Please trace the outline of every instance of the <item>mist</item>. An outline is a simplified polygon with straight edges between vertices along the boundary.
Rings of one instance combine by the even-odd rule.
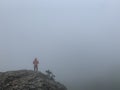
[[[40,63],[39,66],[39,71],[43,72],[48,69],[49,69],[56,75],[56,79],[64,83],[68,88],[68,90],[79,90],[80,86],[98,79],[99,78],[103,80],[107,77],[109,77],[114,71],[117,76],[119,71],[120,65],[120,25],[120,0],[34,0],[36,1],[30,0],[1,0],[0,3],[0,72],[12,70],[25,69],[33,69],[33,65],[32,63],[35,57],[37,57]],[[109,78],[106,80],[109,81]]]

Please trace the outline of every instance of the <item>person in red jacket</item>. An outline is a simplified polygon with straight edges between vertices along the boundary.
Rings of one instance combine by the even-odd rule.
[[[33,62],[34,66],[34,71],[38,71],[38,66],[39,62],[36,57]]]

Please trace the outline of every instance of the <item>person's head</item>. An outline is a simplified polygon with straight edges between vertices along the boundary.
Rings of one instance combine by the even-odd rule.
[[[37,58],[35,58],[35,61],[37,61]]]

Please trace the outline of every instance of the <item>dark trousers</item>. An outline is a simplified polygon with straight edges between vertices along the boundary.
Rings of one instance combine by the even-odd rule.
[[[38,71],[38,65],[34,65],[34,71]]]

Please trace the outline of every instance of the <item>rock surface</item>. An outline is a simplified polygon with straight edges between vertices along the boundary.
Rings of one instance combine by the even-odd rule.
[[[21,70],[17,71],[12,71],[4,72],[0,72],[0,90],[67,90],[67,88],[63,85],[58,82],[55,81],[48,78],[47,75],[44,74],[40,72],[36,72],[29,70]]]

